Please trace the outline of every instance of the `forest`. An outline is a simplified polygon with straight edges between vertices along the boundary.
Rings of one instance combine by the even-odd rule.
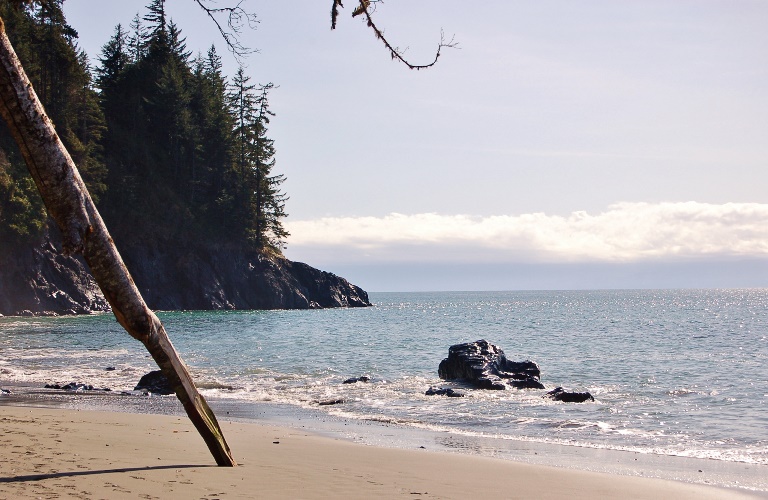
[[[116,241],[128,238],[136,245],[152,241],[173,241],[180,246],[202,242],[280,253],[289,234],[283,226],[287,196],[282,191],[283,175],[275,174],[275,145],[268,135],[268,126],[274,114],[269,105],[269,94],[274,84],[256,84],[241,66],[232,78],[223,74],[221,60],[214,47],[196,56],[187,49],[181,29],[166,16],[164,0],[151,0],[143,14],[137,14],[127,27],[119,23],[93,63],[77,45],[77,31],[67,24],[60,0],[18,9],[0,0],[0,14],[19,58]],[[49,227],[46,211],[13,140],[3,124],[0,130],[0,241],[12,245],[39,241]]]

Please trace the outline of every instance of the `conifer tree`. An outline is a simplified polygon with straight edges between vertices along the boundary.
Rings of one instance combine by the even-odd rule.
[[[128,47],[128,54],[132,62],[136,63],[142,60],[146,56],[147,46],[147,39],[146,30],[142,22],[142,19],[137,12],[130,25],[131,33],[127,39]]]
[[[279,188],[285,180],[284,174],[271,175],[275,162],[275,154],[274,141],[267,137],[267,125],[274,114],[269,108],[268,95],[269,91],[274,88],[273,83],[259,86],[260,93],[257,100],[259,106],[256,118],[256,163],[253,168],[255,175],[255,185],[254,216],[255,222],[254,233],[260,246],[269,246],[275,249],[282,249],[286,238],[289,234],[282,224],[282,219],[286,217],[285,208],[287,197]]]
[[[237,226],[242,223],[232,214],[236,214],[235,195],[237,188],[237,179],[234,174],[233,139],[234,120],[228,109],[226,80],[222,73],[221,59],[212,45],[205,56],[199,55],[194,62],[194,68],[192,108],[199,139],[199,144],[196,149],[193,177],[199,201],[193,205],[202,205],[201,215],[206,223],[231,235],[238,234]]]
[[[128,51],[129,44],[128,35],[124,30],[120,23],[115,28],[113,36],[102,48],[102,52],[99,59],[100,65],[96,70],[96,84],[101,89],[103,102],[104,96],[104,92],[108,94],[112,92],[123,72],[131,61]]]
[[[106,171],[100,142],[104,124],[97,94],[93,91],[87,56],[76,47],[77,32],[67,25],[61,8],[63,0],[51,0],[40,5],[15,8],[6,2],[0,2],[0,13],[7,31],[17,42],[17,55],[21,59],[38,95],[56,124],[60,137],[80,167],[82,175],[94,198],[98,199],[105,191]],[[12,243],[21,239],[40,238],[46,225],[46,213],[18,150],[4,126],[0,126],[0,236],[0,240]]]
[[[275,87],[271,84],[258,86],[250,84],[250,80],[241,65],[234,77],[230,93],[230,105],[236,124],[234,132],[235,142],[236,167],[240,180],[239,204],[243,213],[247,219],[246,232],[247,239],[260,248],[269,247],[279,250],[283,247],[285,238],[289,235],[282,225],[282,219],[287,215],[284,210],[286,197],[280,190],[280,185],[285,181],[283,175],[271,175],[275,151],[273,141],[267,137],[267,126],[274,113],[269,109],[268,92]]]

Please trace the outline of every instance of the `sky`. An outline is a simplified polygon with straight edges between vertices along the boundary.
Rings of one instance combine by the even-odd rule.
[[[340,275],[369,291],[487,290],[768,286],[768,29],[768,2],[761,0],[518,1],[392,0],[379,4],[374,16],[394,46],[402,47],[413,62],[431,61],[442,34],[459,43],[456,49],[444,49],[436,66],[415,72],[393,61],[361,20],[351,18],[354,1],[345,2],[336,31],[330,31],[330,0],[244,1],[242,7],[258,16],[258,24],[242,31],[241,43],[258,51],[241,61],[255,82],[276,84],[270,97],[275,116],[268,131],[277,149],[275,173],[285,173],[289,236],[285,256]],[[143,14],[148,1],[65,0],[65,13],[93,64],[118,23],[128,26],[137,12]],[[166,8],[194,53],[216,45],[231,76],[238,66],[210,20],[192,0],[169,0]]]

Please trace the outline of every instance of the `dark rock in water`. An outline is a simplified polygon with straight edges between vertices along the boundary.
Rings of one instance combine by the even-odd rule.
[[[11,394],[11,391],[9,390],[0,388],[0,394]]]
[[[508,384],[515,388],[520,389],[545,389],[545,386],[540,382],[538,378],[533,377],[529,377],[524,379],[512,379],[507,381]]]
[[[345,399],[332,399],[328,400],[316,401],[317,404],[321,406],[326,406],[340,404],[345,403]]]
[[[562,387],[558,387],[553,390],[546,393],[545,397],[548,397],[556,401],[569,402],[574,402],[578,403],[587,401],[589,400],[594,401],[594,397],[588,392],[571,392],[565,391]]]
[[[133,390],[144,390],[155,394],[166,395],[174,394],[175,392],[166,378],[160,370],[156,370],[143,375]]]
[[[449,397],[463,397],[466,395],[462,392],[456,391],[450,388],[440,388],[430,387],[424,394],[429,396],[434,395],[443,395]]]
[[[105,371],[115,371],[116,369],[117,368],[113,366],[109,366],[105,368]]]
[[[343,381],[343,384],[351,384],[359,382],[368,382],[371,380],[370,377],[364,375],[364,376],[350,378]]]
[[[449,348],[449,355],[439,364],[438,373],[441,379],[447,380],[462,379],[479,388],[494,390],[503,390],[510,386],[518,388],[534,388],[543,389],[544,387],[539,380],[540,370],[537,364],[531,361],[513,362],[507,359],[502,349],[484,340],[474,342],[454,345]]]
[[[73,391],[111,391],[111,388],[98,388],[93,386],[89,384],[85,384],[73,382],[64,385],[56,384],[46,384],[43,388],[51,389]]]

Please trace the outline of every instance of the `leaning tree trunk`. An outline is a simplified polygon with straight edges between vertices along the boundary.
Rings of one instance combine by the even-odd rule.
[[[112,308],[117,319],[130,335],[143,343],[175,390],[187,413],[208,446],[218,465],[236,466],[215,416],[202,396],[197,390],[186,366],[172,345],[160,320],[146,305],[115,246],[72,159],[63,145],[37,97],[6,34],[2,19],[0,19],[0,112],[19,147],[49,213],[61,229],[64,253],[82,253],[95,279]]]

